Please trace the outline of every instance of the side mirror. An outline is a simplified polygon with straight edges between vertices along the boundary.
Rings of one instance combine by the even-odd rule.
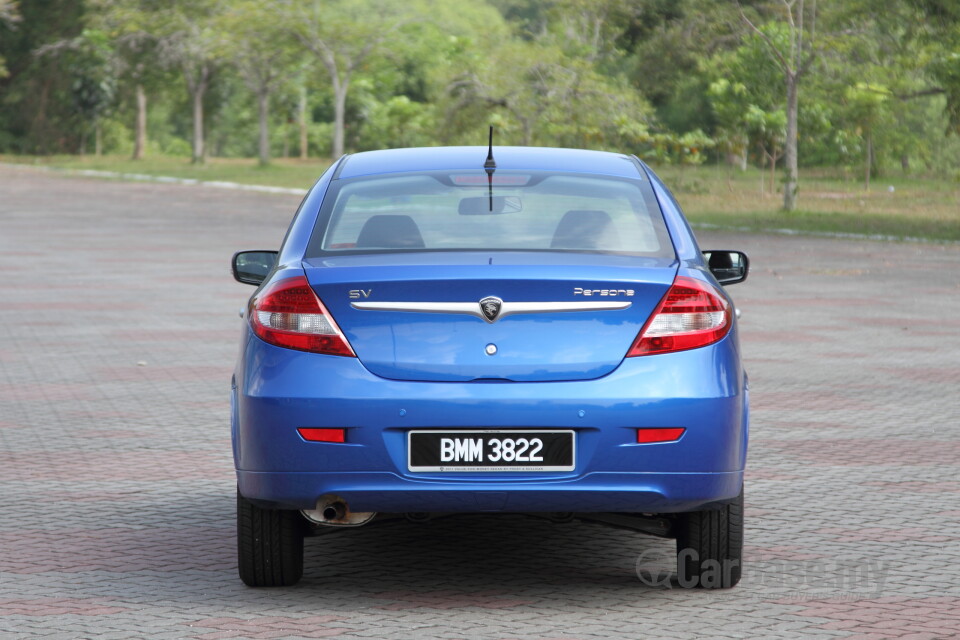
[[[743,282],[747,277],[749,270],[749,257],[742,251],[711,250],[702,252],[710,271],[721,285],[728,285]]]
[[[278,251],[239,251],[232,257],[232,270],[234,278],[239,282],[247,284],[260,285],[275,265],[278,255]]]

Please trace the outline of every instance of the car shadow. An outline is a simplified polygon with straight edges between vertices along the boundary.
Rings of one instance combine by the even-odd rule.
[[[321,590],[330,584],[370,592],[372,584],[383,594],[429,591],[441,586],[453,592],[492,593],[568,589],[580,596],[598,585],[623,587],[632,590],[645,588],[636,575],[637,555],[651,550],[673,554],[673,541],[582,522],[556,523],[519,514],[476,514],[438,518],[425,523],[397,520],[306,539],[303,587]]]
[[[217,485],[193,486],[188,497],[157,488],[107,501],[76,502],[67,511],[97,522],[98,528],[79,528],[66,535],[55,529],[43,538],[33,537],[29,543],[37,552],[33,558],[24,556],[22,571],[12,564],[13,573],[56,571],[77,575],[80,585],[89,577],[110,575],[108,592],[125,602],[147,597],[152,604],[188,603],[200,597],[214,606],[228,610],[253,604],[308,606],[330,611],[361,609],[456,609],[470,607],[494,609],[544,602],[604,606],[633,603],[638,595],[667,592],[644,583],[637,575],[638,557],[652,553],[667,557],[673,554],[673,541],[583,522],[556,523],[519,514],[461,515],[437,518],[421,524],[400,519],[332,532],[305,539],[304,577],[294,587],[254,589],[244,586],[237,574],[233,493],[217,481]]]

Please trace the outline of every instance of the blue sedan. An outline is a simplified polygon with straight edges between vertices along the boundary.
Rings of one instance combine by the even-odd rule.
[[[722,287],[746,279],[748,259],[741,251],[701,251],[673,196],[649,167],[631,155],[581,150],[490,146],[383,150],[343,156],[319,179],[302,202],[279,251],[242,251],[233,256],[234,277],[258,287],[248,302],[232,389],[232,439],[238,481],[237,512],[240,577],[250,586],[291,585],[302,577],[304,537],[402,518],[416,522],[461,513],[519,513],[560,521],[591,521],[677,540],[677,577],[681,585],[723,589],[739,582],[743,535],[743,482],[748,430],[747,377],[741,365],[734,304]]]

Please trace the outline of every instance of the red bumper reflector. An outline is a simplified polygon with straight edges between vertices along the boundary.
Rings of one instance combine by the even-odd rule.
[[[339,428],[298,428],[298,432],[305,440],[313,442],[320,442],[345,443],[345,429]]]
[[[677,440],[685,433],[685,428],[641,428],[637,430],[637,443],[649,443],[672,442]]]

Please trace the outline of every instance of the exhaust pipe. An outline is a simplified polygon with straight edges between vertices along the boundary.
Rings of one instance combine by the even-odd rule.
[[[306,510],[301,510],[301,514],[308,520],[315,524],[330,526],[357,526],[367,523],[375,517],[377,512],[351,512],[346,501],[336,495],[325,495],[320,497],[314,509]]]
[[[329,504],[322,509],[322,516],[325,521],[330,521],[341,520],[347,515],[347,506],[343,503],[338,501]]]

